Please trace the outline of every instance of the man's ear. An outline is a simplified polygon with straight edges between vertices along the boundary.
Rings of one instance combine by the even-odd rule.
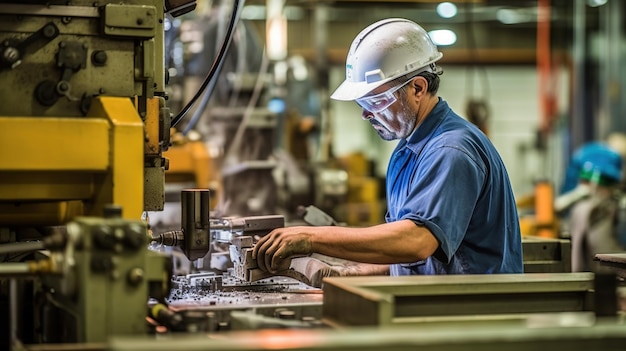
[[[416,95],[423,91],[427,91],[427,87],[428,83],[426,79],[418,76],[419,77],[414,78],[412,83],[410,83],[414,86]]]

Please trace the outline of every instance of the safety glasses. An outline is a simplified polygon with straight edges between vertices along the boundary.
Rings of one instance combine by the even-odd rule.
[[[376,95],[371,96],[367,96],[357,99],[356,98],[356,103],[362,108],[370,112],[374,113],[382,111],[397,101],[397,99],[394,93],[412,81],[413,77],[403,83],[384,92]]]

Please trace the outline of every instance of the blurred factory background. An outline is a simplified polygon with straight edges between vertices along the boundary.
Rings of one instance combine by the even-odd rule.
[[[437,42],[444,56],[441,62],[445,76],[440,93],[454,109],[481,126],[499,150],[508,168],[515,193],[522,197],[534,191],[536,181],[548,181],[557,189],[561,188],[568,163],[575,149],[588,142],[603,140],[610,134],[624,129],[620,111],[624,111],[623,92],[624,76],[619,64],[624,48],[621,20],[622,5],[616,2],[526,1],[473,1],[449,2],[425,1],[342,1],[328,2],[306,1],[247,1],[241,12],[241,22],[220,78],[224,84],[215,86],[207,104],[216,107],[194,115],[190,126],[180,128],[185,136],[197,132],[204,140],[211,158],[221,162],[229,151],[228,143],[240,140],[216,130],[221,115],[245,114],[249,103],[253,102],[258,120],[263,108],[275,125],[259,147],[247,146],[256,155],[238,155],[246,160],[273,159],[281,172],[289,172],[289,182],[278,184],[279,199],[267,199],[268,194],[258,194],[273,204],[288,212],[295,209],[289,198],[308,196],[310,201],[355,225],[365,217],[367,223],[380,221],[385,209],[371,203],[375,199],[383,203],[380,179],[384,177],[388,157],[395,144],[382,141],[366,123],[361,123],[359,106],[329,100],[328,95],[343,79],[345,58],[351,39],[367,24],[385,17],[407,17],[423,25]],[[225,12],[232,8],[232,2],[215,1],[199,5],[196,11],[172,21],[173,38],[170,47],[170,101],[173,106],[186,102],[208,70],[217,50],[217,38],[227,27]],[[321,192],[345,192],[350,188],[339,184],[351,181],[351,204],[361,202],[361,211],[373,213],[349,220],[336,205],[324,205]],[[255,213],[254,195],[236,191],[251,204],[243,205],[240,200],[231,199],[228,206],[244,206],[230,209],[237,214]],[[348,170],[351,175],[366,178],[348,181],[338,169]],[[222,177],[216,164],[208,177]],[[325,182],[326,187],[311,187],[311,182]],[[274,212],[275,208],[263,206],[263,211]],[[268,20],[269,13],[275,13],[276,19]],[[369,200],[354,199],[364,196]]]
[[[626,27],[626,3],[620,0],[574,0],[358,1],[261,0],[1,1],[0,6],[0,215],[0,348],[15,350],[120,350],[404,349],[435,345],[446,350],[526,349],[543,346],[619,350],[626,344],[624,276],[626,257],[626,205],[623,159],[626,155]],[[384,222],[386,165],[396,142],[383,142],[369,124],[361,120],[359,105],[329,100],[329,95],[345,78],[345,58],[352,39],[367,25],[387,17],[409,18],[423,26],[441,51],[443,74],[439,94],[460,114],[477,125],[494,143],[506,164],[518,205],[524,239],[524,274],[516,277],[385,277],[329,278],[323,289],[313,286],[311,277],[295,271],[288,277],[267,277],[245,263],[255,239],[278,227],[296,224],[366,226]],[[224,334],[249,331],[229,339]],[[325,265],[347,264],[326,259]]]

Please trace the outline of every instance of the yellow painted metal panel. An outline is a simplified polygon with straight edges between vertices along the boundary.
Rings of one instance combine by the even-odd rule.
[[[166,176],[173,174],[180,173],[193,173],[193,161],[190,148],[187,146],[190,144],[184,144],[182,145],[175,145],[170,147],[167,151],[163,152],[163,156],[170,160],[168,169],[166,172]]]
[[[160,140],[159,136],[160,132],[159,121],[160,108],[161,103],[160,98],[152,98],[147,100],[146,113],[144,125],[145,127],[147,137],[145,141],[145,153],[148,155],[158,155],[160,151],[160,146],[159,144]]]
[[[112,129],[111,138],[111,154],[112,176],[111,180],[112,194],[111,199],[101,199],[122,206],[123,217],[129,219],[140,219],[143,211],[144,163],[144,132],[143,123],[132,102],[129,98],[109,97],[101,97],[94,99],[88,116],[96,116],[107,117],[110,121]]]
[[[83,203],[80,201],[67,201],[67,202],[19,203],[21,204],[9,203],[0,203],[0,224],[23,225],[60,225],[66,223],[74,218],[83,214]]]
[[[174,182],[181,181],[194,181],[197,188],[209,188],[211,180],[215,177],[212,160],[205,145],[202,141],[192,141],[179,145],[174,145],[164,152],[163,156],[169,159],[169,168],[166,172],[166,181]]]
[[[0,172],[0,201],[9,201],[13,202],[22,201],[46,201],[69,200],[80,200],[91,199],[94,195],[94,176],[88,173],[80,172]]]
[[[0,117],[0,167],[0,171],[24,170],[31,171],[43,170],[47,171],[64,170],[88,170],[105,171],[109,164],[109,140],[108,136],[109,128],[108,122],[103,119],[88,119],[37,117]]]

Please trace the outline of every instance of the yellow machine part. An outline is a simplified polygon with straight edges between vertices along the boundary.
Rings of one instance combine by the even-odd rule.
[[[196,187],[201,188],[210,188],[212,176],[211,171],[212,161],[203,142],[199,141],[191,141],[178,145],[173,145],[167,151],[163,153],[163,156],[169,159],[169,168],[165,174],[167,182],[183,182],[190,181],[194,182]]]
[[[111,97],[99,97],[94,99],[87,118],[47,117],[20,117],[0,116],[0,147],[3,151],[0,155],[0,225],[55,225],[64,223],[79,215],[101,216],[103,207],[109,203],[122,206],[123,218],[140,219],[143,211],[143,174],[144,140],[143,123],[131,100],[127,98]]]
[[[339,207],[345,211],[345,220],[348,225],[359,226],[380,224],[384,219],[384,199],[380,198],[380,181],[374,177],[370,176],[370,162],[364,153],[357,152],[345,156],[339,159],[339,163],[345,168],[349,175],[348,182],[347,202]]]
[[[160,139],[159,112],[164,102],[162,99],[156,98],[147,99],[146,114],[144,125],[146,138],[145,139],[145,154],[150,155],[160,155],[161,149],[160,144]]]
[[[204,142],[200,141],[194,141],[185,140],[171,144],[167,151],[163,152],[163,156],[169,160],[169,167],[165,174],[165,182],[170,184],[175,183],[193,183],[194,187],[205,189],[210,189],[210,208],[213,209],[216,205],[222,189],[220,174],[216,171],[217,167],[215,159],[211,156]]]
[[[559,238],[559,222],[554,209],[554,191],[552,185],[546,181],[539,181],[535,184],[534,193],[521,197],[516,200],[517,210],[532,208],[534,213],[531,215],[520,216],[520,227],[522,235],[527,236],[534,236],[551,239]]]

